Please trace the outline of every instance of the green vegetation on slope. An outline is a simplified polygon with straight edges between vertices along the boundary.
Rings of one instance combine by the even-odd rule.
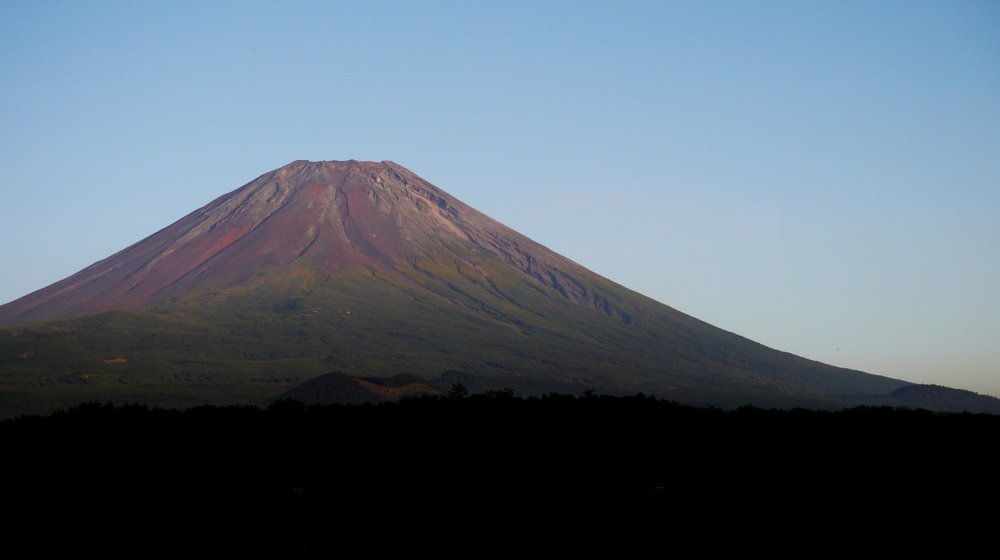
[[[520,307],[494,294],[495,288],[450,290],[446,273],[436,285],[439,295],[373,275],[363,281],[328,282],[311,291],[291,286],[264,286],[216,296],[190,296],[147,312],[112,312],[79,319],[0,329],[0,363],[5,415],[48,410],[92,399],[177,406],[263,402],[311,378],[332,371],[378,377],[408,373],[435,379],[448,370],[528,391],[590,389],[616,394],[643,391],[686,401],[725,404],[750,402],[816,404],[842,394],[883,394],[902,386],[903,382],[835,368],[778,352],[701,322],[611,284],[602,288],[613,296],[649,303],[648,307],[628,306],[629,322],[597,310],[582,309],[553,291],[540,290],[527,279],[506,279],[503,284],[523,287],[516,297]]]

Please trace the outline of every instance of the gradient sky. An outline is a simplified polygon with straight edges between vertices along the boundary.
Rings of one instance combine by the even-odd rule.
[[[0,303],[16,299],[122,249],[259,175],[296,159],[393,160],[482,211],[601,274],[699,318],[779,349],[840,366],[1000,395],[1000,2],[776,1],[736,2],[103,2],[0,2]]]

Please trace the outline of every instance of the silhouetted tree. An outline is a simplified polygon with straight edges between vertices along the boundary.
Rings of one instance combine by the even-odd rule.
[[[458,382],[453,384],[448,394],[449,399],[461,399],[467,397],[469,394],[469,390],[461,383]]]

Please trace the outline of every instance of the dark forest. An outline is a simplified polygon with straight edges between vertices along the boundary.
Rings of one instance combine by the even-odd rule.
[[[538,530],[552,537],[559,527],[602,527],[645,527],[687,542],[717,531],[747,536],[763,530],[792,529],[826,537],[843,530],[879,533],[887,518],[912,525],[991,500],[996,463],[992,447],[1000,430],[1000,417],[980,414],[949,414],[883,407],[861,407],[837,411],[696,408],[645,396],[556,395],[522,398],[507,390],[472,394],[457,384],[447,397],[424,397],[374,405],[308,406],[287,399],[266,407],[195,407],[185,411],[92,403],[44,417],[24,417],[0,423],[7,502],[27,529],[74,527],[78,536],[68,542],[83,546],[133,539],[162,548],[199,546],[229,550],[307,551],[329,549],[348,536],[414,531],[427,536],[456,531],[514,538]],[[61,539],[42,539],[43,548],[68,544]]]

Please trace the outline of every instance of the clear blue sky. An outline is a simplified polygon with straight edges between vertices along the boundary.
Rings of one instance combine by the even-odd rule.
[[[0,303],[54,282],[140,239],[258,175],[296,159],[392,159],[480,210],[609,278],[704,320],[777,348],[840,366],[1000,395],[1000,2],[740,1],[736,2],[41,2],[0,2]]]

